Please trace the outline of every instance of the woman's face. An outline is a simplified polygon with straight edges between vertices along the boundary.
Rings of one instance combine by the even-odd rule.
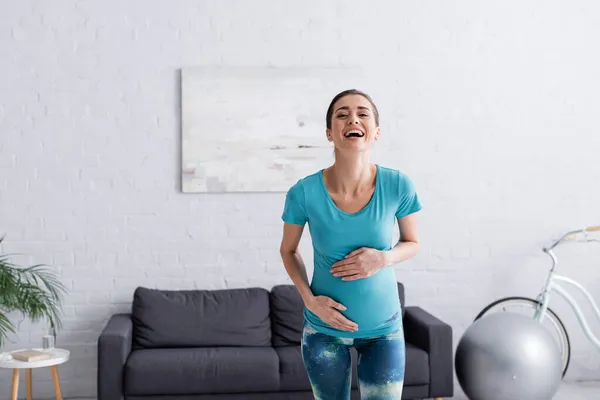
[[[331,120],[331,129],[327,129],[327,137],[329,141],[333,143],[338,150],[347,150],[356,151],[367,150],[371,148],[373,141],[378,139],[380,134],[380,129],[376,124],[375,117],[371,103],[364,97],[360,95],[349,95],[341,98],[335,103]]]

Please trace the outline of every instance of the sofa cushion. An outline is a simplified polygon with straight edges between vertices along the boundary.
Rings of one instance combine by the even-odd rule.
[[[406,343],[406,358],[405,377],[404,381],[405,385],[414,385],[429,384],[430,382],[429,356],[425,351],[415,346],[410,343]]]
[[[290,391],[311,390],[311,388],[307,373],[303,363],[300,346],[275,347],[279,359],[280,381],[280,390],[285,391]]]
[[[212,348],[139,349],[130,354],[125,367],[125,395],[187,395],[211,393],[240,393],[266,391],[276,391],[279,386],[279,361],[274,349],[269,347],[218,347]]]
[[[405,298],[405,291],[404,286],[402,283],[398,282],[397,284],[398,288],[398,291],[400,302],[402,306],[402,315],[404,318],[405,310],[405,305],[406,307]]]
[[[133,349],[216,346],[271,346],[271,327],[269,313],[269,292],[262,288],[249,288],[214,290],[162,290],[139,287],[135,290],[132,307],[133,335]]]
[[[272,288],[270,294],[271,319],[272,329],[272,343],[274,347],[294,345],[299,345],[301,338],[304,319],[303,314],[304,304],[300,295],[297,289],[294,285],[277,285]]]
[[[294,345],[299,345],[301,341],[302,329],[304,318],[303,316],[304,304],[300,295],[295,285],[276,285],[271,289],[270,298],[272,333],[272,343],[274,347]],[[402,308],[402,314],[404,317],[405,299],[404,287],[402,283],[398,282],[398,292]]]
[[[275,348],[279,358],[280,366],[280,390],[285,391],[289,391],[310,390],[311,388],[302,358],[300,346],[287,346]],[[429,359],[427,353],[421,349],[407,342],[406,347],[406,360],[405,377],[404,381],[405,385],[420,385],[429,383]],[[357,388],[357,368],[358,354],[355,348],[350,348],[350,352],[352,365],[352,379],[351,388]]]

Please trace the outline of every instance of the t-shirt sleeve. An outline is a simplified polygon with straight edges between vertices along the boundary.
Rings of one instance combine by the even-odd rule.
[[[398,197],[399,203],[395,214],[397,218],[401,218],[416,212],[422,209],[422,203],[416,191],[414,183],[409,177],[404,174],[400,173],[399,178],[399,190]]]
[[[287,223],[293,224],[304,225],[307,221],[307,217],[304,191],[301,180],[299,181],[289,189],[286,195],[284,207],[282,215],[282,220]]]

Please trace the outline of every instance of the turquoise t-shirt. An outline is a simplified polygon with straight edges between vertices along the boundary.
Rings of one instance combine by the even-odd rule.
[[[334,336],[354,338],[380,336],[398,329],[402,326],[401,311],[397,283],[394,270],[390,267],[383,268],[371,277],[344,282],[341,277],[334,277],[330,271],[332,264],[342,259],[350,252],[361,247],[369,247],[381,250],[389,250],[396,243],[392,243],[396,218],[400,218],[420,210],[422,206],[412,181],[408,176],[400,171],[375,164],[376,168],[375,190],[368,204],[361,210],[355,213],[347,213],[338,208],[329,194],[324,183],[322,170],[301,179],[287,191],[282,219],[286,223],[303,225],[308,223],[314,251],[314,271],[311,284],[312,294],[328,296],[347,307],[340,313],[358,324],[358,331],[354,332],[339,330],[326,323],[308,309],[304,308],[304,318],[317,331]]]

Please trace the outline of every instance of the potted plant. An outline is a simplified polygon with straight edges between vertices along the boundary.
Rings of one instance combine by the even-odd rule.
[[[66,292],[66,288],[51,271],[42,264],[25,267],[19,267],[10,261],[11,254],[0,254],[0,347],[1,349],[9,333],[16,333],[15,327],[8,318],[7,314],[14,311],[19,312],[31,321],[36,322],[44,319],[49,322],[50,331],[54,334],[62,325],[60,315],[62,303],[62,297]],[[4,238],[3,236],[0,240],[0,246]]]

